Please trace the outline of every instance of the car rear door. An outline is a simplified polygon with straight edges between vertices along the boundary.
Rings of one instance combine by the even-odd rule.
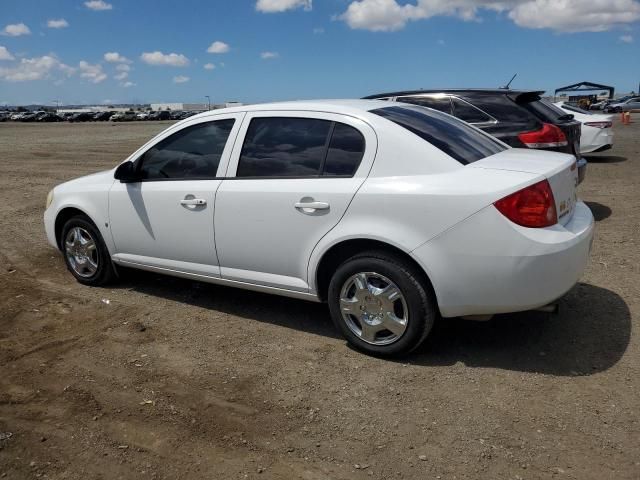
[[[319,112],[297,111],[261,111],[247,114],[234,149],[227,174],[216,195],[215,224],[216,245],[223,279],[304,292],[308,291],[307,267],[311,252],[320,239],[340,221],[356,192],[366,178],[374,160],[377,142],[373,129],[362,120],[350,116]]]

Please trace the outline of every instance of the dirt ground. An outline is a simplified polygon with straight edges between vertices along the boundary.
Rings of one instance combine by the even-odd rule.
[[[326,306],[145,273],[128,273],[121,283],[105,288],[89,288],[76,283],[65,269],[61,255],[46,244],[42,222],[45,195],[56,183],[113,166],[169,123],[0,124],[0,478],[101,479],[233,479],[237,478],[318,479],[636,479],[640,478],[640,343],[637,331],[640,314],[640,167],[640,114],[631,126],[615,125],[615,149],[593,156],[580,195],[595,212],[597,227],[591,262],[580,283],[561,302],[561,314],[548,318],[543,314],[506,315],[484,323],[459,320],[441,321],[418,352],[399,361],[371,358],[349,348],[333,327]]]

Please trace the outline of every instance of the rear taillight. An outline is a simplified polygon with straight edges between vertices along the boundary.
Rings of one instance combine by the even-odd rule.
[[[550,148],[567,146],[568,144],[566,136],[560,128],[552,124],[544,123],[540,130],[520,133],[518,136],[521,141],[529,148]]]
[[[584,125],[585,125],[601,129],[610,128],[612,127],[612,122],[608,121],[599,121],[597,122],[585,122]]]
[[[507,196],[495,202],[494,205],[501,213],[514,223],[526,227],[538,228],[551,226],[557,223],[557,215],[553,193],[547,180],[543,180]]]

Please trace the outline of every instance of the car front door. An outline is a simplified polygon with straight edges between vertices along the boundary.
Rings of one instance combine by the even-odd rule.
[[[134,163],[138,181],[128,183],[114,182],[109,194],[109,208],[110,226],[116,251],[113,257],[117,263],[218,277],[220,270],[215,248],[213,224],[216,191],[221,183],[219,176],[226,169],[235,137],[239,129],[243,114],[213,116],[191,122],[178,130],[169,131],[140,154]]]
[[[215,232],[222,278],[230,280],[303,292],[308,291],[307,267],[311,252],[320,239],[339,222],[356,192],[367,176],[373,162],[377,145],[375,133],[367,123],[352,117],[319,112],[249,112],[244,120],[229,166],[227,175],[216,195]]]

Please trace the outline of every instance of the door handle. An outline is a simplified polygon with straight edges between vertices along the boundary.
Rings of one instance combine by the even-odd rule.
[[[202,206],[207,204],[205,203],[207,203],[205,199],[195,198],[191,198],[189,199],[184,199],[180,201],[180,204],[184,206]]]
[[[296,202],[293,206],[297,209],[310,210],[326,210],[330,207],[329,203],[325,202],[309,201],[311,202]]]

